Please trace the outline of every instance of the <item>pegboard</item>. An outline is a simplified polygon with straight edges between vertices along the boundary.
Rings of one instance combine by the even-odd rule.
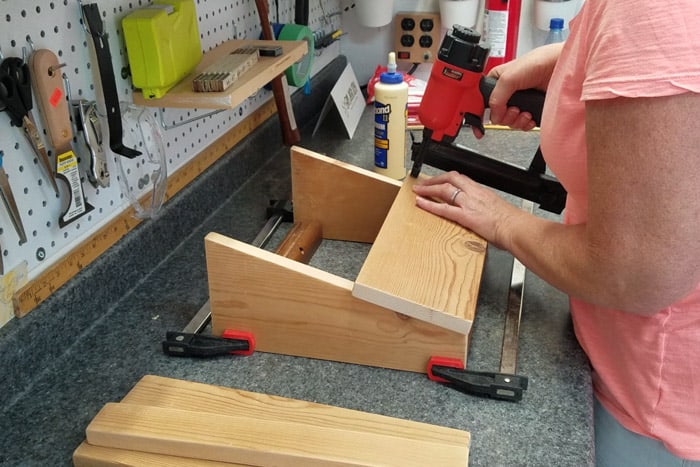
[[[4,165],[28,240],[21,245],[4,204],[0,203],[0,252],[6,272],[25,262],[31,279],[58,261],[85,238],[131,206],[128,198],[122,191],[115,160],[120,157],[133,197],[140,198],[151,190],[149,183],[140,183],[151,171],[144,156],[128,159],[111,152],[105,141],[111,185],[104,187],[92,185],[86,175],[89,163],[85,148],[74,139],[73,147],[79,158],[80,171],[85,197],[94,209],[61,228],[58,221],[68,202],[68,186],[59,180],[61,195],[56,196],[33,151],[19,128],[11,127],[7,112],[0,112],[0,148],[4,153]],[[5,57],[21,57],[35,49],[50,49],[56,54],[69,87],[70,98],[101,102],[98,81],[98,68],[92,52],[91,38],[83,27],[80,0],[32,1],[0,0],[0,50]],[[235,109],[220,110],[145,108],[157,122],[166,154],[167,173],[171,174],[272,98],[272,91],[261,89]],[[254,0],[195,0],[201,44],[204,53],[229,39],[258,39],[261,29]],[[81,3],[98,3],[108,39],[120,101],[127,105],[132,102],[132,86],[128,73],[128,62],[121,26],[121,19],[133,10],[151,4],[144,0],[85,0]],[[320,36],[340,28],[339,0],[310,0],[309,28]],[[274,23],[294,23],[295,0],[269,0],[270,21]],[[339,46],[317,50],[312,71],[312,76],[339,54]],[[44,141],[48,143],[35,100],[33,114]],[[56,160],[52,149],[47,145],[50,162],[55,166]],[[124,127],[125,138],[137,130]]]

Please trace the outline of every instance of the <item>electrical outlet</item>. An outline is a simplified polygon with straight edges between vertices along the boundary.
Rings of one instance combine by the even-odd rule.
[[[435,61],[441,40],[440,14],[431,12],[400,12],[395,15],[394,30],[394,46],[397,61],[417,63],[431,63]]]

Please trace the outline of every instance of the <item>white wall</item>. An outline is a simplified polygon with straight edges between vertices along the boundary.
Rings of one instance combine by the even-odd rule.
[[[387,55],[393,48],[393,22],[381,27],[366,27],[358,24],[355,12],[355,0],[341,0],[341,24],[347,35],[342,38],[341,45],[341,52],[349,58],[360,84],[366,84],[378,64],[385,64]],[[522,0],[521,7],[521,18],[518,42],[518,56],[543,43],[548,32],[537,30],[534,25],[534,0]],[[439,5],[438,0],[393,0],[393,7],[394,12],[411,11],[439,11]],[[428,75],[425,71],[426,66],[422,65],[418,71],[419,76]],[[571,0],[577,4],[576,9],[580,8],[581,0]],[[392,1],[392,0],[373,0],[377,2]],[[483,0],[481,0],[481,10],[483,10]]]

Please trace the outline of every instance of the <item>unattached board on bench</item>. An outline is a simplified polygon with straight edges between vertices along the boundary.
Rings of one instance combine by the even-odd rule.
[[[471,434],[465,431],[294,399],[150,375],[145,375],[120,403],[107,403],[86,428],[86,439],[74,452],[73,461],[76,466],[111,465],[191,465],[195,466],[240,465],[368,465],[420,465],[467,466]]]

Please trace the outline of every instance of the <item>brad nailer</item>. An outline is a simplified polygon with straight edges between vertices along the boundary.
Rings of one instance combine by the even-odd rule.
[[[557,180],[545,173],[546,167],[539,149],[527,170],[489,158],[453,143],[463,125],[475,126],[484,134],[483,115],[497,80],[483,74],[490,48],[480,42],[481,36],[477,31],[456,24],[452,30],[445,35],[432,69],[419,110],[419,117],[424,128],[422,142],[412,146],[413,166],[411,172],[411,177],[418,177],[423,163],[443,170],[457,170],[478,182],[540,204],[540,208],[559,213],[563,210],[566,192]],[[515,92],[507,104],[532,114],[533,119],[539,127],[545,96],[543,92],[531,89]]]

